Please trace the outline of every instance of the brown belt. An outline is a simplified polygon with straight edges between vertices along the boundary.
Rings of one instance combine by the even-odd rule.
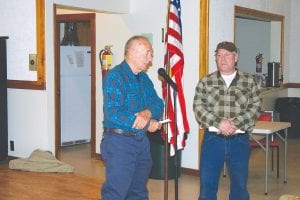
[[[129,136],[136,136],[137,134],[137,133],[126,131],[125,131],[121,129],[112,128],[108,128],[104,127],[104,132],[107,132],[119,134]]]

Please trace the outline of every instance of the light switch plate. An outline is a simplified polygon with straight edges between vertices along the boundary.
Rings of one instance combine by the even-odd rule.
[[[32,71],[37,71],[37,55],[35,54],[29,54],[29,70]]]

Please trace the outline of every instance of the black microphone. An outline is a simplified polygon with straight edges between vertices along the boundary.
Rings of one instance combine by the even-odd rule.
[[[172,87],[174,91],[178,91],[178,88],[176,84],[169,76],[166,72],[165,69],[161,68],[158,69],[158,74],[163,78],[164,78],[165,81]]]

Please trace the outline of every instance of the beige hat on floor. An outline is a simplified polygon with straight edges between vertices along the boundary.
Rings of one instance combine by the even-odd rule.
[[[284,194],[286,195],[282,195],[279,200],[296,200],[300,199],[300,197],[299,197],[292,195],[288,195]]]

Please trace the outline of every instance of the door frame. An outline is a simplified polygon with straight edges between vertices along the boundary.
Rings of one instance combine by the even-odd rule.
[[[70,14],[56,15],[56,5],[54,5],[54,19],[55,23],[54,27],[55,35],[55,40],[54,38],[55,44],[54,48],[55,50],[55,67],[54,71],[55,75],[55,156],[60,160],[61,142],[61,115],[60,104],[61,106],[60,99],[60,47],[59,49],[60,41],[60,28],[59,24],[66,21],[90,21],[90,38],[91,54],[90,52],[91,58],[91,109],[91,138],[90,142],[91,150],[91,158],[96,158],[96,145],[95,147],[96,139],[96,96],[95,92],[96,87],[96,83],[95,79],[96,75],[95,68],[96,70],[95,34],[95,13],[74,14]]]

